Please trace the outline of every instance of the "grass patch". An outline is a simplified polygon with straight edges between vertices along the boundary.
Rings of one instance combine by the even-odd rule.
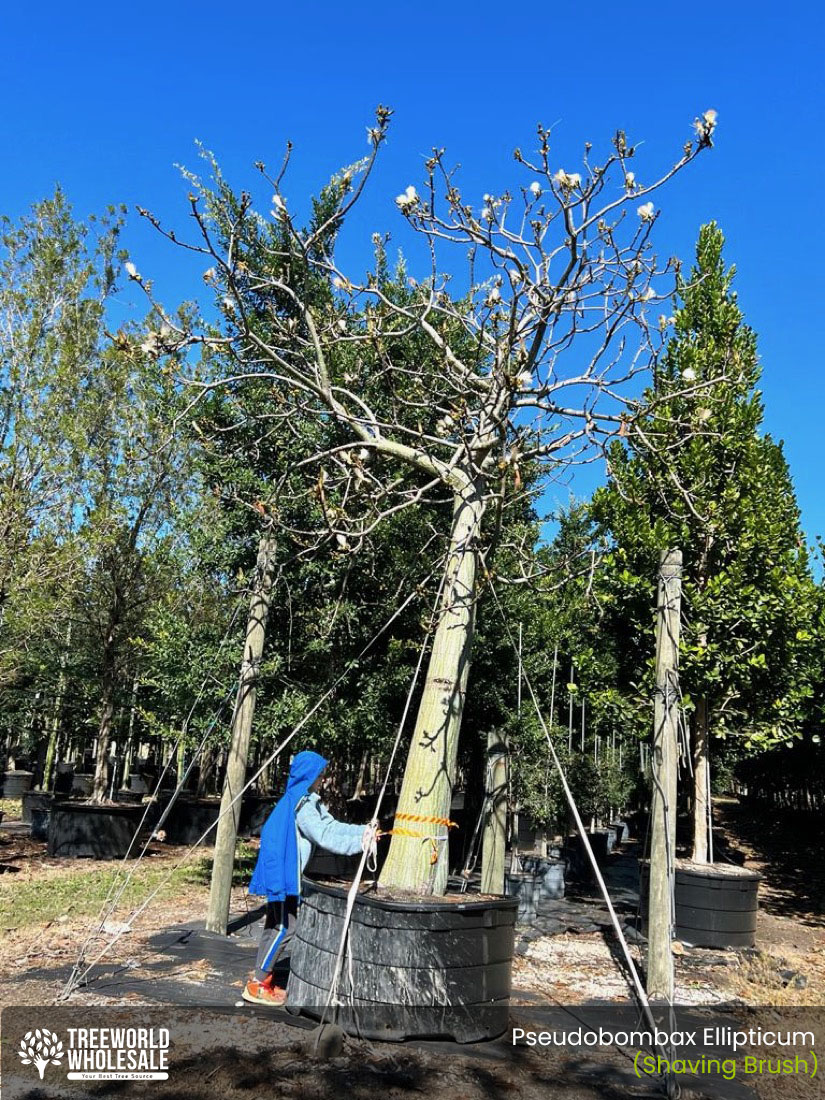
[[[16,875],[10,874],[0,879],[0,930],[20,929],[29,925],[54,921],[63,916],[73,917],[98,914],[116,877],[120,887],[125,877],[119,862],[107,867],[84,868],[85,861],[77,860],[68,873],[20,883],[14,882]],[[168,900],[184,887],[208,886],[211,874],[212,854],[192,858],[173,870],[169,861],[159,865],[152,862],[142,862],[134,872],[118,904],[118,912],[132,911],[160,886],[156,900]],[[233,885],[242,885],[248,882],[257,852],[252,847],[241,842],[236,860]]]

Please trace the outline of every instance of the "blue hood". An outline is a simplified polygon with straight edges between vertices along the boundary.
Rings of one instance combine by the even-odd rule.
[[[269,901],[283,901],[287,895],[300,895],[300,874],[296,830],[296,809],[311,785],[322,773],[328,761],[315,752],[306,750],[298,753],[292,761],[284,795],[275,806],[262,830],[259,854],[249,887],[249,893],[267,897]]]

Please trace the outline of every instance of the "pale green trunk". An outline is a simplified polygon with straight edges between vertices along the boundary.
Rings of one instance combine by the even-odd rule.
[[[708,786],[707,772],[709,765],[709,738],[707,700],[701,697],[697,702],[695,714],[694,775],[694,795],[693,806],[694,828],[693,862],[706,865],[709,861],[708,825],[709,819],[709,810],[707,790]]]
[[[488,734],[488,751],[482,859],[481,893],[486,894],[504,894],[505,876],[506,842],[508,747],[505,739],[494,731]]]
[[[468,677],[474,628],[478,554],[477,542],[484,505],[475,490],[468,490],[455,501],[452,535],[438,622],[397,809],[395,827],[418,835],[394,834],[380,878],[380,886],[423,894],[444,894],[448,876],[447,826],[431,820],[417,821],[413,818],[449,819],[456,765],[458,742]]]

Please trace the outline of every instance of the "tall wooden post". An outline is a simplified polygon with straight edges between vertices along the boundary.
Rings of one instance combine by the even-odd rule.
[[[482,849],[482,864],[481,893],[502,895],[504,891],[507,802],[507,772],[508,746],[506,740],[496,732],[489,732],[487,741],[486,804]]]
[[[651,759],[652,793],[651,849],[649,866],[647,991],[650,998],[672,1002],[674,993],[673,959],[671,946],[672,928],[672,897],[675,851],[678,742],[678,655],[680,624],[682,557],[681,550],[666,550],[661,555],[658,590],[656,645],[656,676],[654,706],[654,727]]]
[[[206,929],[224,935],[227,931],[237,835],[241,808],[240,800],[232,802],[245,786],[247,761],[256,699],[258,672],[265,641],[274,574],[275,542],[270,534],[265,534],[260,540],[255,582],[252,594],[239,676],[239,689],[232,721],[231,740],[221,799],[220,816],[216,837]]]

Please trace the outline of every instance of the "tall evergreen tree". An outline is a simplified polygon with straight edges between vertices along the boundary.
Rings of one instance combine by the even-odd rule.
[[[626,444],[616,443],[610,455],[610,483],[594,495],[593,514],[613,541],[606,581],[612,615],[626,624],[625,675],[628,680],[650,657],[655,577],[659,552],[667,546],[681,547],[684,557],[684,604],[686,612],[681,645],[681,684],[692,713],[694,768],[694,860],[708,862],[709,738],[736,735],[745,750],[782,741],[797,733],[801,702],[808,690],[806,668],[814,594],[807,554],[800,532],[799,512],[782,445],[761,432],[763,414],[755,333],[745,324],[732,287],[735,269],[723,265],[723,234],[713,222],[700,230],[696,263],[688,280],[680,280],[681,305],[673,320],[674,332],[647,396],[649,409]]]

